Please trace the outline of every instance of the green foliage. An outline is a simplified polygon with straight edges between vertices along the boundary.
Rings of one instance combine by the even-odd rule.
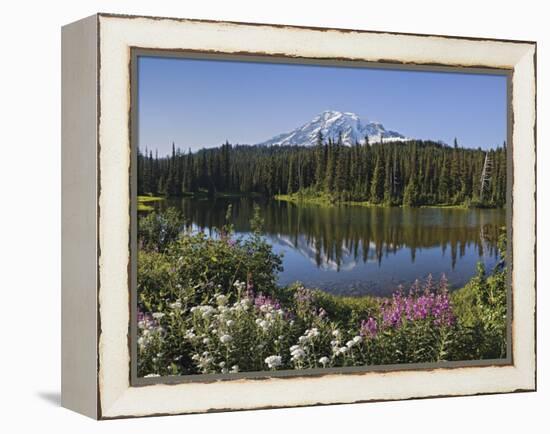
[[[419,191],[418,187],[413,176],[408,183],[404,191],[403,201],[403,205],[408,206],[416,206],[420,204]]]
[[[375,204],[381,203],[383,199],[384,195],[384,179],[383,166],[379,158],[377,158],[375,166],[371,186],[370,194],[371,202]]]
[[[153,312],[164,308],[167,304],[179,299],[187,306],[208,302],[222,287],[233,300],[237,295],[233,285],[236,280],[247,282],[249,286],[262,288],[263,293],[271,293],[275,290],[276,275],[281,269],[281,258],[273,253],[271,247],[259,234],[259,221],[256,217],[256,231],[253,236],[245,239],[232,239],[231,227],[227,226],[219,230],[217,236],[211,238],[202,232],[195,233],[185,232],[180,236],[172,236],[168,245],[163,243],[167,238],[156,235],[143,239],[152,240],[163,240],[162,244],[156,249],[146,242],[141,243],[146,247],[139,252],[138,268],[138,291],[139,303],[146,311]],[[163,215],[156,214],[145,218],[144,226],[155,228],[152,232],[156,234],[157,221],[174,221]],[[164,213],[174,216],[173,211],[168,210]]]
[[[146,250],[151,250],[164,251],[170,243],[177,239],[183,226],[183,220],[180,213],[174,208],[168,208],[165,212],[161,213],[153,212],[139,218],[138,225],[138,243]]]
[[[501,358],[506,356],[506,341],[507,293],[505,260],[506,250],[506,238],[504,230],[499,239],[499,245],[501,256],[501,261],[491,275],[487,276],[482,262],[477,264],[477,275],[473,277],[467,285],[453,294],[453,303],[464,335],[463,347],[456,348],[457,353],[468,354],[473,353],[478,358]]]
[[[347,327],[356,327],[361,321],[377,315],[379,308],[379,298],[370,296],[350,297],[333,295],[323,291],[317,290],[314,293],[315,305],[325,310],[329,318],[333,318],[338,319],[338,322]]]

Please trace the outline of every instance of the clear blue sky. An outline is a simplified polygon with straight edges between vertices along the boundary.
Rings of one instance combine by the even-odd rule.
[[[139,148],[158,149],[160,155],[168,154],[172,142],[184,150],[218,146],[227,140],[234,144],[254,144],[291,130],[309,121],[319,113],[329,109],[356,113],[363,119],[381,122],[385,127],[413,138],[440,140],[451,144],[456,136],[461,146],[489,148],[501,145],[506,138],[506,77],[498,75],[449,73],[282,64],[150,57],[140,57],[138,66]]]

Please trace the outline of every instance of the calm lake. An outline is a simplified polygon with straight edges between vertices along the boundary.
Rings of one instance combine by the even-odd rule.
[[[350,206],[325,207],[313,205],[298,205],[282,201],[246,198],[225,199],[199,199],[185,198],[158,203],[160,207],[171,206],[179,208],[193,229],[211,233],[212,228],[222,226],[228,205],[232,204],[232,220],[237,236],[245,236],[250,233],[250,221],[255,203],[260,205],[266,239],[271,243],[275,252],[283,254],[283,271],[279,276],[280,286],[300,280],[305,286],[318,288],[335,294],[348,295],[390,295],[401,283],[406,289],[417,279],[424,279],[430,274],[438,280],[444,272],[452,288],[460,288],[474,275],[477,261],[483,261],[489,271],[497,264],[498,254],[496,246],[499,227],[505,226],[506,210],[494,209],[390,208]]]

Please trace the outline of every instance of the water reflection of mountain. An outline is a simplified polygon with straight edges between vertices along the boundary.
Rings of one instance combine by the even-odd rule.
[[[496,246],[499,228],[505,225],[505,212],[501,210],[466,210],[431,208],[395,208],[342,206],[338,207],[301,206],[272,200],[253,200],[249,198],[209,200],[185,199],[167,204],[179,207],[188,221],[203,229],[223,226],[227,205],[232,204],[232,223],[236,231],[244,233],[249,232],[254,203],[260,205],[266,235],[272,242],[292,248],[308,258],[320,268],[343,271],[352,268],[359,262],[382,262],[384,258],[406,248],[413,263],[419,250],[438,248],[446,255],[448,250],[453,269],[458,258],[464,256],[467,250],[475,249],[479,256],[497,256]]]
[[[327,256],[322,250],[318,250],[316,242],[310,242],[306,237],[302,235],[292,238],[285,235],[268,235],[267,238],[272,244],[290,248],[298,252],[304,257],[309,259],[311,263],[324,270],[329,271],[349,271],[356,267],[358,263],[358,258],[353,255],[345,246],[342,246],[342,252],[338,261]]]

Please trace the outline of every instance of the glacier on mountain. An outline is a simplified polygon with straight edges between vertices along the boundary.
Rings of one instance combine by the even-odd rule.
[[[324,141],[331,139],[336,142],[341,135],[342,144],[351,145],[357,143],[365,144],[365,137],[367,137],[370,144],[383,141],[405,141],[410,139],[395,131],[386,130],[381,123],[364,121],[355,113],[330,110],[326,110],[318,115],[309,122],[289,132],[278,135],[257,145],[305,146],[313,145],[317,144],[319,133],[321,133]]]

